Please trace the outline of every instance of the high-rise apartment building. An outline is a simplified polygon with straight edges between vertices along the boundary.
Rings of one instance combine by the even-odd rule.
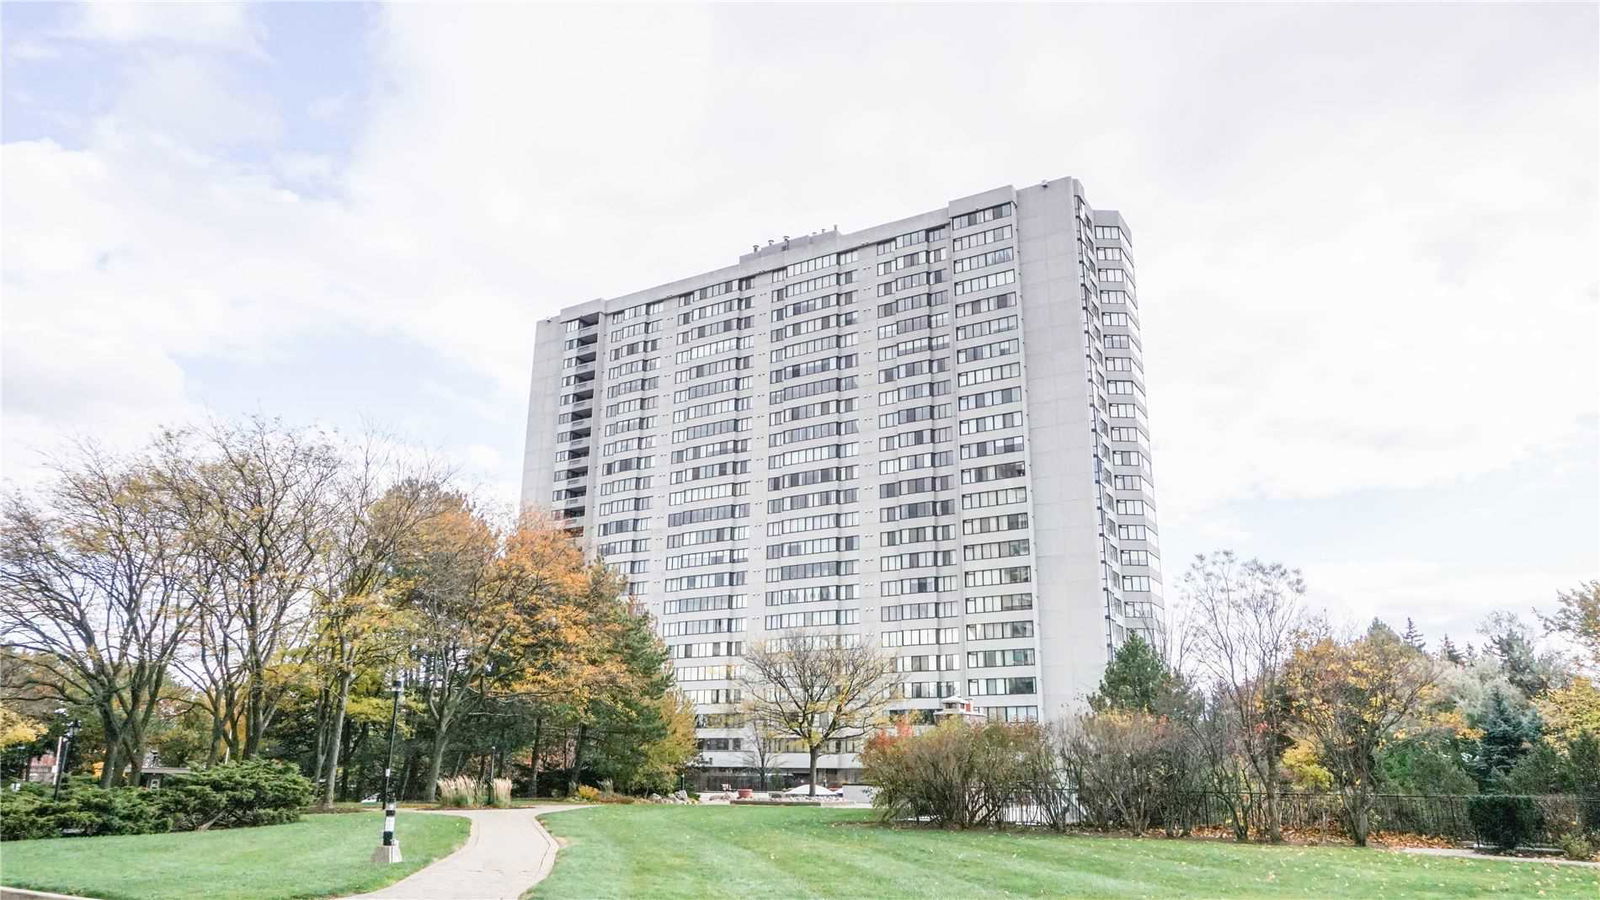
[[[1095,688],[1111,651],[1128,633],[1156,628],[1162,605],[1131,235],[1119,212],[1091,208],[1081,182],[1067,177],[1021,189],[1005,187],[949,202],[941,208],[848,234],[829,231],[755,247],[732,266],[624,296],[574,305],[538,326],[524,477],[524,503],[550,510],[628,577],[670,646],[679,685],[698,707],[702,751],[716,768],[747,766],[748,736],[738,723],[740,653],[745,645],[791,629],[856,635],[894,655],[904,677],[895,707],[928,718],[945,697],[964,696],[996,719],[1055,718]],[[834,770],[852,768],[854,746],[841,745],[821,762]]]

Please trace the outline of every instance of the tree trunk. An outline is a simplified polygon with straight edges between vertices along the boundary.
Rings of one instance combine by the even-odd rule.
[[[573,766],[569,777],[568,796],[575,795],[581,782],[581,773],[583,761],[583,752],[587,731],[587,725],[580,722],[578,726],[573,758]]]
[[[423,799],[429,803],[436,799],[437,783],[441,774],[442,760],[446,747],[446,738],[443,729],[438,729],[434,735],[431,749],[427,779],[423,789]]]
[[[261,736],[260,729],[260,715],[262,700],[259,679],[252,675],[252,683],[247,700],[245,714],[245,732],[243,745],[240,752],[240,759],[247,760],[252,758],[258,753]]]
[[[135,787],[139,786],[144,760],[142,734],[137,730],[137,726],[131,726],[123,732],[122,744],[124,748],[123,753],[128,758],[129,769],[126,783]]]
[[[530,768],[531,772],[529,798],[537,798],[542,730],[542,717],[536,717],[535,730],[532,747],[530,754]]]
[[[222,717],[213,710],[211,730],[206,762],[208,768],[217,764],[220,757],[222,747],[224,730]]]
[[[1267,840],[1271,843],[1281,843],[1283,839],[1281,827],[1281,814],[1279,804],[1278,788],[1270,776],[1266,788],[1266,812]]]
[[[314,764],[312,770],[314,778],[321,778],[326,769],[328,734],[328,721],[329,711],[328,700],[329,690],[325,684],[319,691],[315,715],[315,741],[313,751]]]
[[[1353,843],[1359,847],[1367,847],[1369,832],[1370,809],[1371,805],[1370,797],[1364,790],[1359,789],[1345,796],[1348,824]]]
[[[355,673],[351,672],[341,675],[337,696],[333,700],[332,723],[325,747],[326,760],[324,794],[320,805],[325,809],[331,809],[335,801],[336,782],[343,740],[343,731],[349,694]]]
[[[810,780],[808,796],[814,798],[816,794],[816,788],[820,743],[809,747],[809,776]]]
[[[105,756],[99,785],[104,788],[116,786],[122,767],[122,734],[116,723],[114,712],[106,706],[98,710],[105,736]],[[62,760],[57,760],[58,767],[62,764]]]
[[[399,781],[399,786],[395,794],[396,799],[405,799],[408,795],[408,789],[415,770],[415,753],[408,750],[405,754]]]

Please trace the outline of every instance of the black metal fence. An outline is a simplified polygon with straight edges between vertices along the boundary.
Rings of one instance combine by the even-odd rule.
[[[1166,795],[1152,806],[1149,829],[1184,834],[1204,828],[1245,828],[1251,836],[1261,833],[1266,827],[1267,797],[1262,793],[1181,792]],[[1473,796],[1382,794],[1374,796],[1368,822],[1372,833],[1404,833],[1440,838],[1461,843],[1479,842],[1468,810]],[[1008,824],[1053,827],[1125,828],[1112,804],[1057,786],[1040,786],[1019,794],[1006,806],[1004,819]],[[1554,847],[1566,835],[1600,832],[1600,797],[1565,795],[1530,795],[1538,814],[1529,844]],[[1335,793],[1282,793],[1277,796],[1278,823],[1285,829],[1336,836],[1345,836],[1344,807]]]

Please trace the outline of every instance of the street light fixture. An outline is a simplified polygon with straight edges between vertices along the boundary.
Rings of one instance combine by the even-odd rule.
[[[397,863],[402,861],[400,847],[395,836],[396,804],[393,788],[392,777],[397,730],[397,723],[403,689],[403,676],[397,673],[392,682],[393,702],[389,732],[388,755],[384,771],[382,798],[384,806],[384,826],[380,846],[373,852],[372,861],[380,863]]]

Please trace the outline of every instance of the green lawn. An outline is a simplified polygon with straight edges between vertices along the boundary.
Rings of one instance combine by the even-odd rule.
[[[293,824],[194,833],[76,838],[7,842],[0,848],[0,881],[7,885],[113,900],[180,900],[184,898],[229,898],[233,900],[280,900],[336,896],[371,890],[396,881],[464,844],[470,823],[459,816],[401,813],[396,826],[405,862],[384,867],[368,861],[381,836],[382,816],[377,813],[310,815]]]
[[[540,817],[550,832],[566,840],[551,876],[531,893],[534,898],[869,897],[961,898],[1010,896],[1419,898],[1481,896],[1600,899],[1600,870],[1532,862],[1436,858],[1351,848],[1276,847],[1154,838],[1141,840],[1068,835],[895,829],[867,824],[869,811],[636,805],[559,812]]]

